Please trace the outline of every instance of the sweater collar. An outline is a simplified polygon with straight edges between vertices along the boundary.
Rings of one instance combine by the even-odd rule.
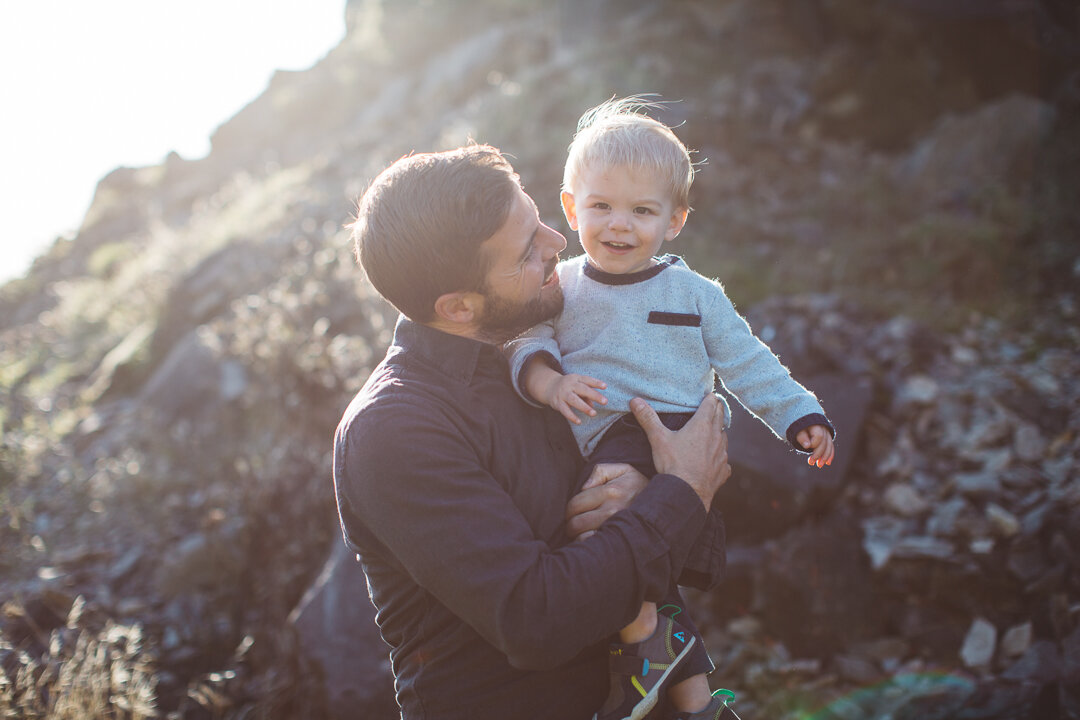
[[[614,274],[601,270],[590,264],[587,258],[583,261],[583,271],[586,277],[603,284],[610,285],[629,285],[646,281],[656,276],[665,269],[676,263],[680,259],[677,255],[667,254],[659,258],[655,264],[648,268],[633,273],[621,274]]]

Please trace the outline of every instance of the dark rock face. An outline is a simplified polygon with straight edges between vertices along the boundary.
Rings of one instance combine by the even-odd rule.
[[[368,600],[366,579],[359,564],[343,543],[336,543],[322,571],[292,614],[289,620],[295,625],[301,650],[319,669],[328,707],[334,718],[354,717],[358,708],[364,708],[368,716],[392,717],[396,710],[393,694],[393,678],[389,663],[388,648],[379,635],[375,622],[375,609]]]
[[[348,4],[350,35],[313,69],[277,74],[263,95],[219,129],[206,159],[118,170],[103,179],[78,237],[57,242],[26,277],[0,290],[0,715],[114,717],[116,707],[145,718],[395,717],[385,647],[375,630],[363,578],[340,542],[330,486],[330,437],[337,418],[388,344],[395,315],[356,270],[347,224],[368,179],[407,152],[454,146],[471,137],[506,149],[548,223],[563,229],[557,191],[565,147],[582,110],[614,94],[655,91],[676,102],[658,111],[703,159],[690,201],[696,209],[673,250],[725,285],[756,331],[821,399],[838,428],[838,459],[819,471],[738,408],[730,441],[735,474],[716,500],[728,518],[729,576],[717,593],[690,596],[722,686],[736,690],[742,717],[1055,719],[1080,717],[1080,377],[1077,282],[1080,277],[1080,68],[1075,11],[1061,0],[889,0],[527,3],[354,0]]]
[[[812,468],[806,464],[804,457],[792,450],[786,440],[775,437],[770,430],[734,401],[730,402],[733,418],[729,438],[729,455],[734,474],[717,496],[724,511],[729,535],[745,542],[759,541],[777,536],[798,523],[827,511],[841,491],[858,444],[858,436],[871,396],[870,383],[855,376],[819,375],[798,379],[818,396],[831,420],[842,435],[833,464],[825,468]]]

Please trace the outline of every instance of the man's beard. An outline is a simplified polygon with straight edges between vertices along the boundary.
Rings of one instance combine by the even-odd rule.
[[[508,341],[530,328],[559,314],[563,310],[564,298],[561,286],[556,284],[552,287],[542,289],[539,295],[526,302],[518,302],[501,297],[484,290],[484,312],[478,323],[478,329],[483,338],[487,341],[500,344]]]

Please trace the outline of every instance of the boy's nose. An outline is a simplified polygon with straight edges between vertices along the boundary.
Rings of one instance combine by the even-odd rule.
[[[624,231],[629,229],[630,225],[629,219],[627,217],[624,213],[613,213],[610,218],[609,224],[609,228],[614,231]]]

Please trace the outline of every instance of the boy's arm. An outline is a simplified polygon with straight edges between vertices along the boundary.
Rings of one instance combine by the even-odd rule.
[[[503,351],[508,360],[512,385],[521,398],[532,406],[539,406],[543,404],[538,398],[528,392],[523,386],[524,368],[530,361],[543,359],[546,364],[555,371],[561,371],[561,353],[555,337],[554,321],[550,320],[539,324],[503,346]]]
[[[711,283],[715,291],[703,321],[703,335],[711,362],[724,387],[749,411],[764,422],[777,436],[787,439],[799,452],[811,452],[797,438],[798,433],[816,425],[825,429],[831,441],[835,431],[814,394],[792,378],[788,370],[771,350],[754,335],[746,321],[738,313],[718,283]]]

